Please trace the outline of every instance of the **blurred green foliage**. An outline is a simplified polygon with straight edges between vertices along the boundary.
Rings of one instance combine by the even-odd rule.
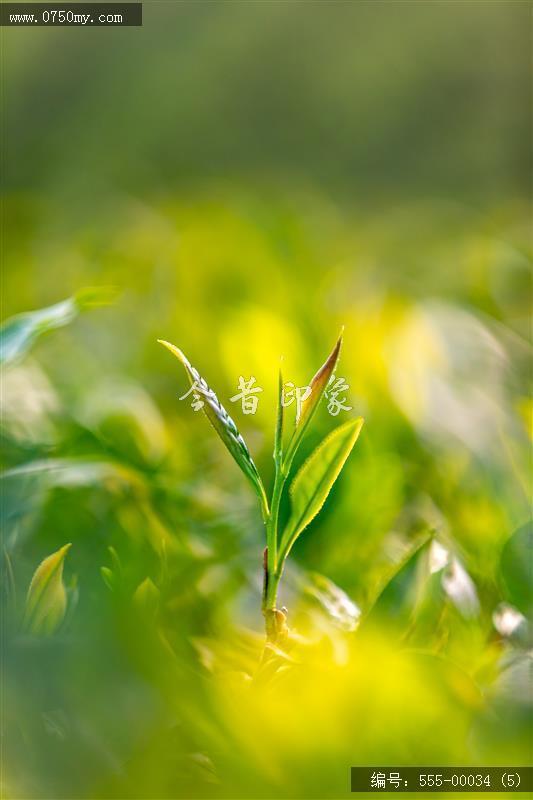
[[[143,29],[4,29],[1,35],[6,72],[3,319],[56,304],[87,286],[117,286],[115,304],[89,310],[58,329],[24,342],[2,374],[2,495],[3,795],[7,798],[146,798],[347,797],[350,764],[526,764],[531,748],[531,546],[530,499],[531,391],[529,190],[525,167],[529,146],[527,5],[520,3],[145,3]],[[320,514],[296,542],[282,592],[293,634],[288,651],[262,662],[261,576],[262,522],[244,479],[202,416],[177,399],[190,387],[155,340],[161,337],[180,344],[235,418],[262,475],[271,482],[278,364],[283,353],[285,379],[305,386],[343,323],[346,337],[338,372],[348,380],[351,415],[366,417],[360,440]],[[66,598],[65,617],[50,635],[24,628],[26,594],[38,565],[69,543],[57,596]],[[254,417],[230,403],[240,375],[255,376],[263,391]],[[299,464],[335,423],[324,406],[299,458]]]

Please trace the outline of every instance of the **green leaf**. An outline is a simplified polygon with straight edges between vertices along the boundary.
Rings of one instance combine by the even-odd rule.
[[[12,611],[15,611],[16,607],[16,588],[14,574],[10,556],[6,549],[4,548],[3,568],[2,573],[2,579],[8,608]]]
[[[297,418],[294,432],[289,444],[284,462],[284,473],[288,474],[292,461],[302,439],[305,431],[311,420],[325,391],[325,390],[337,364],[342,343],[342,331],[332,351],[324,363],[313,377],[310,384],[310,392],[307,398],[303,401],[300,416]]]
[[[34,311],[19,314],[5,321],[0,327],[0,365],[5,366],[18,360],[25,355],[39,336],[51,330],[68,325],[84,309],[110,302],[113,296],[113,289],[105,288],[84,289],[76,295],[51,306]]]
[[[153,618],[156,614],[159,606],[160,596],[160,592],[149,577],[146,577],[137,588],[133,596],[133,601],[138,611],[147,618]]]
[[[40,635],[50,635],[58,628],[64,617],[67,604],[67,599],[62,577],[64,559],[71,546],[70,542],[43,560],[36,570],[34,574],[27,593],[24,623],[24,628],[30,633]]]
[[[113,546],[108,546],[108,551],[111,557],[115,573],[119,575],[122,573],[122,565],[119,557],[117,552]]]
[[[421,592],[420,582],[426,583],[429,573],[429,549],[432,538],[432,533],[426,531],[410,545],[402,559],[388,570],[367,609],[363,621],[365,626],[376,621],[386,620],[394,623],[393,628],[398,636],[403,635],[413,618],[413,613],[420,602]],[[439,587],[442,575],[440,571],[431,583],[431,592],[436,591],[442,597],[442,591]]]
[[[289,490],[291,501],[291,515],[282,537],[280,551],[282,560],[287,556],[295,541],[299,535],[318,513],[322,507],[335,481],[342,469],[359,435],[363,422],[361,417],[340,426],[325,438],[299,470]]]
[[[238,465],[252,484],[261,501],[263,516],[268,518],[268,503],[262,481],[248,449],[234,422],[206,382],[188,360],[181,350],[169,342],[162,340],[157,340],[165,347],[181,362],[187,373],[191,386],[195,386],[203,401],[202,409],[213,427]]]
[[[106,585],[111,591],[115,591],[116,587],[116,580],[115,573],[109,568],[105,566],[100,567],[100,572],[103,580]]]
[[[117,591],[121,583],[122,571],[122,566],[118,555],[114,547],[110,546],[107,548],[111,558],[112,564],[112,568],[105,566],[100,567],[101,577],[108,588],[113,592]]]
[[[514,532],[504,545],[501,557],[501,571],[505,586],[507,599],[524,614],[529,617],[533,612],[533,522],[529,521]]]
[[[119,464],[102,461],[90,461],[77,458],[60,458],[40,459],[16,466],[0,474],[0,523],[6,548],[9,552],[32,533],[39,521],[44,506],[52,490],[58,487],[69,490],[76,490],[85,487],[97,487],[114,495],[120,495],[126,490],[135,492],[139,496],[144,493],[144,484],[141,475]]]

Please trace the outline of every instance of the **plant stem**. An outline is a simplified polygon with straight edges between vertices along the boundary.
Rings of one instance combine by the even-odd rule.
[[[272,500],[270,506],[270,512],[267,523],[267,546],[264,565],[265,573],[265,582],[263,590],[263,611],[268,642],[277,642],[281,630],[286,630],[285,621],[285,616],[282,612],[277,610],[277,600],[278,590],[283,564],[278,564],[278,528],[279,510],[283,488],[287,476],[276,458],[276,473],[274,479],[274,487],[272,491]]]
[[[278,567],[278,527],[279,511],[282,493],[286,477],[284,472],[276,463],[276,470],[269,517],[266,525],[267,531],[267,546],[265,580],[265,589],[263,607],[264,615],[275,610],[277,601],[277,591],[281,575],[281,571]]]
[[[275,610],[277,605],[277,592],[281,576],[280,572],[269,574],[265,603],[265,612],[267,612]]]
[[[275,477],[268,517],[265,521],[266,529],[267,546],[264,555],[264,579],[262,608],[265,620],[267,639],[273,642],[277,640],[280,627],[278,618],[279,614],[284,618],[282,612],[277,612],[277,591],[284,564],[278,565],[278,524],[280,504],[284,485],[288,474],[284,469],[282,464],[283,456],[283,430],[284,424],[283,387],[283,379],[280,365],[278,380],[278,395],[277,414],[274,444]]]

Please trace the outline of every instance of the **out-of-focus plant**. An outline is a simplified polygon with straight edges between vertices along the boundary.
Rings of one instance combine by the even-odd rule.
[[[284,530],[280,530],[280,506],[284,490],[288,481],[295,456],[337,364],[342,342],[342,333],[329,356],[311,380],[309,391],[296,415],[294,429],[284,445],[284,420],[283,381],[281,367],[279,372],[277,414],[273,456],[275,465],[273,487],[270,500],[267,496],[264,485],[246,444],[233,421],[212,390],[178,347],[164,340],[159,340],[184,366],[192,386],[201,396],[203,402],[201,407],[236,462],[247,477],[258,496],[266,532],[266,545],[263,556],[264,574],[262,609],[265,619],[267,639],[273,643],[281,643],[287,637],[286,610],[277,608],[277,593],[286,560],[297,538],[319,512],[358,438],[363,422],[361,417],[349,421],[338,427],[321,442],[297,473],[290,486],[291,513]]]
[[[34,573],[27,594],[24,621],[24,627],[28,632],[38,635],[50,635],[58,629],[65,615],[67,607],[67,593],[63,581],[63,566],[65,557],[71,546],[70,542],[44,559]]]
[[[66,326],[76,318],[80,312],[92,307],[105,305],[112,301],[115,291],[109,287],[89,287],[79,291],[75,295],[48,307],[15,315],[0,325],[0,366],[6,366],[22,358],[28,351],[39,336],[52,330]]]
[[[202,193],[194,201],[177,199],[158,217],[145,209],[117,231],[93,230],[107,253],[86,265],[71,258],[73,249],[85,254],[92,230],[84,228],[51,251],[66,268],[65,284],[119,283],[127,290],[113,313],[80,315],[64,329],[37,338],[3,369],[1,590],[6,686],[4,794],[14,797],[345,797],[347,764],[358,763],[524,763],[530,751],[531,529],[519,479],[527,463],[525,343],[525,267],[505,213],[490,237],[483,221],[459,212],[461,225],[442,220],[440,205],[411,215],[416,231],[426,230],[423,246],[406,221],[405,209],[345,226],[318,197],[303,214],[261,199],[246,215],[231,186],[223,204]],[[200,470],[188,413],[169,420],[175,374],[163,376],[154,343],[158,331],[195,331],[194,347],[206,362],[201,367],[219,391],[212,370],[235,375],[243,362],[253,374],[280,352],[311,376],[323,357],[297,333],[314,327],[318,345],[335,318],[350,320],[341,360],[353,381],[349,398],[370,425],[363,446],[343,467],[343,485],[289,552],[274,609],[288,606],[292,631],[269,645],[256,629],[262,533],[253,472],[250,504],[223,490],[226,461],[211,457],[217,443],[206,433],[206,466]],[[61,622],[36,629],[25,616],[25,599],[36,567],[72,540],[62,571],[67,606]],[[17,260],[6,299],[10,312],[42,306],[41,286],[49,287],[46,253],[43,262]],[[277,524],[277,568],[285,540],[305,517],[289,492],[293,475],[286,477]],[[292,474],[333,427],[322,398],[291,466]],[[242,430],[263,480],[270,514],[275,473]],[[286,461],[295,428],[286,405],[282,457]],[[61,612],[65,597],[57,584],[41,600]],[[215,314],[220,347],[208,348]],[[263,389],[275,401],[278,371]],[[276,312],[263,300],[276,283]],[[254,417],[260,442],[269,417]],[[326,445],[312,471],[326,468]],[[325,252],[338,268],[324,272]],[[304,287],[305,304],[293,302]],[[174,224],[164,229],[167,211]]]

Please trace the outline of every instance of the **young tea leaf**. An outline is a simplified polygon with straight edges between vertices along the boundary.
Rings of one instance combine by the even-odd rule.
[[[64,558],[71,546],[70,542],[43,560],[36,570],[34,574],[27,593],[24,623],[24,628],[30,633],[40,635],[50,635],[58,628],[64,617],[67,604],[67,597],[62,578]]]
[[[202,409],[213,427],[238,465],[252,484],[260,499],[264,518],[268,517],[268,503],[262,481],[248,449],[234,422],[206,382],[188,360],[181,350],[169,342],[162,340],[157,340],[182,362],[191,384],[201,397],[203,404]]]
[[[313,377],[310,386],[310,392],[306,399],[303,401],[300,415],[296,422],[296,426],[288,447],[287,454],[284,461],[284,468],[285,474],[288,474],[293,459],[304,433],[316,410],[337,364],[342,343],[342,331],[332,351],[324,363]]]
[[[285,559],[298,536],[319,512],[323,505],[336,479],[340,473],[357,439],[363,424],[363,418],[357,418],[338,427],[322,441],[298,472],[289,490],[291,501],[291,514],[281,540],[280,555],[281,560]]]

